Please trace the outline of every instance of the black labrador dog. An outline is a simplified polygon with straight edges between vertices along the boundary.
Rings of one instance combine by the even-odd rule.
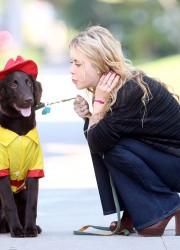
[[[0,127],[10,130],[14,132],[21,137],[27,134],[31,130],[36,127],[35,110],[40,101],[42,93],[42,88],[40,83],[35,80],[32,76],[22,71],[15,71],[10,73],[2,80],[0,80]],[[20,191],[16,193],[12,192],[11,185],[10,174],[6,176],[0,176],[0,233],[5,233],[10,232],[12,237],[35,237],[41,232],[41,228],[36,225],[38,193],[38,178],[32,177],[25,178],[25,187]],[[4,135],[0,135],[1,139]],[[26,158],[28,157],[28,152]],[[11,171],[11,167],[9,171]]]

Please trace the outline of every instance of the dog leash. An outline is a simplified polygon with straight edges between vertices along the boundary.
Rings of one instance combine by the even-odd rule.
[[[115,206],[117,214],[117,218],[118,220],[116,229],[112,232],[107,234],[99,233],[83,232],[86,230],[91,227],[92,228],[101,230],[106,231],[110,231],[110,227],[95,226],[91,225],[84,226],[78,230],[72,232],[76,235],[84,235],[101,236],[109,236],[117,234],[119,234],[119,232],[118,232],[120,228],[121,224],[120,209],[120,208],[117,195],[114,184],[112,180],[111,175],[110,176],[110,180],[112,191],[113,196],[115,204]],[[129,230],[125,229],[123,229],[120,233],[122,233],[126,236],[129,236],[130,234]]]
[[[43,108],[42,113],[43,115],[47,115],[45,114],[50,113],[51,109],[49,106],[55,104],[69,101],[77,98],[75,97],[71,97],[73,98],[63,99],[59,101],[53,102],[47,103],[49,102],[44,103],[46,102],[41,102],[37,105],[36,106],[35,110],[39,110],[39,109]]]
[[[84,232],[86,230],[91,227],[91,228],[98,229],[104,231],[110,231],[110,227],[104,227],[100,226],[88,225],[84,226],[78,230],[72,232],[76,235],[83,235],[102,236],[109,236],[122,233],[126,236],[129,236],[130,234],[129,230],[125,229],[123,229],[120,233],[118,232],[120,228],[121,224],[120,209],[120,208],[117,195],[114,184],[112,180],[111,175],[109,175],[110,177],[110,182],[112,190],[113,197],[117,214],[117,225],[116,229],[112,232],[107,234],[100,233],[96,233]],[[63,99],[61,101],[51,102],[49,103],[41,102],[36,106],[35,110],[39,110],[39,109],[43,108],[42,113],[43,115],[47,115],[45,114],[50,113],[51,108],[48,106],[55,104],[64,102],[76,99],[76,97],[71,97],[73,98]]]

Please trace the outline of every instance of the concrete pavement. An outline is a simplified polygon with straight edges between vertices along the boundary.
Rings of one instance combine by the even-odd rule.
[[[44,189],[40,190],[39,198],[38,219],[38,223],[43,229],[43,233],[36,238],[22,238],[24,239],[11,238],[10,235],[0,235],[0,249],[3,250],[78,250],[82,249],[91,250],[149,250],[178,250],[180,246],[180,237],[173,236],[174,223],[171,221],[166,231],[165,236],[156,238],[151,237],[149,238],[141,237],[136,234],[127,237],[121,236],[111,236],[107,237],[99,236],[79,236],[73,235],[73,230],[77,230],[82,226],[88,224],[93,224],[97,225],[108,226],[110,222],[116,218],[115,216],[102,216],[101,209],[97,192],[95,188],[89,189]]]
[[[82,123],[74,123],[70,124],[73,129],[69,132],[67,123],[59,122],[61,123],[39,123],[40,135],[45,157],[45,169],[46,177],[40,180],[40,185],[38,209],[38,217],[37,222],[42,228],[44,232],[36,238],[25,238],[19,239],[15,238],[11,238],[9,234],[0,235],[0,250],[78,250],[82,249],[91,250],[153,250],[177,250],[180,246],[180,237],[173,236],[174,232],[174,220],[171,220],[163,237],[151,237],[149,238],[141,237],[136,234],[127,237],[121,236],[78,236],[73,234],[73,230],[77,230],[82,226],[90,224],[92,225],[109,226],[110,222],[117,219],[115,214],[103,217],[94,175],[88,149],[81,132]],[[57,127],[63,133],[64,138],[68,135],[71,136],[72,141],[67,142],[66,139],[59,138],[63,135],[57,134]],[[46,136],[48,128],[52,129],[51,135]],[[91,232],[96,232],[92,228]]]

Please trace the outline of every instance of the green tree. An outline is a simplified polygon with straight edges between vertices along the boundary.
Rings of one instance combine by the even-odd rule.
[[[62,1],[55,0],[50,1],[56,5],[58,11],[59,17],[65,20],[68,26],[76,31],[81,29],[88,25],[95,25],[99,24],[109,29],[113,32],[122,43],[126,52],[128,57],[133,58],[143,58],[141,59],[151,58],[175,54],[180,52],[179,32],[180,28],[180,0],[136,0],[138,1],[130,0],[119,0],[114,1],[102,0],[60,0]]]

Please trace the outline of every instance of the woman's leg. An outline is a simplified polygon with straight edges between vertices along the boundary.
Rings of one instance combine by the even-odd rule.
[[[132,150],[139,152],[139,150],[144,154],[148,154],[149,150],[149,157],[153,158],[154,156],[152,151],[150,147],[146,147],[142,142],[140,146],[135,140],[129,140],[123,139],[111,150],[106,153],[104,157],[104,162],[109,171],[111,175],[115,185],[118,192],[122,198],[133,220],[134,225],[137,230],[144,228],[156,223],[165,218],[174,212],[180,205],[180,198],[178,194],[170,189],[155,171],[152,170],[152,166],[150,166],[140,157]],[[158,159],[158,164],[164,164],[164,161]],[[178,177],[174,177],[174,180],[177,184]],[[156,150],[156,158],[158,153]],[[133,141],[133,150],[132,147],[132,141]],[[171,167],[173,164],[171,161]]]
[[[161,152],[142,142],[130,139],[124,139],[122,140],[121,141],[121,145],[128,148],[129,150],[140,158],[158,175],[173,191],[180,192],[180,158],[173,156],[173,155]]]
[[[91,153],[92,160],[96,179],[100,197],[101,202],[103,211],[103,214],[106,215],[114,213],[116,213],[116,210],[112,192],[112,188],[110,182],[109,171],[107,170],[105,165],[100,155]],[[122,199],[118,193],[118,200],[120,205],[120,209],[125,211],[125,207],[123,202]]]

